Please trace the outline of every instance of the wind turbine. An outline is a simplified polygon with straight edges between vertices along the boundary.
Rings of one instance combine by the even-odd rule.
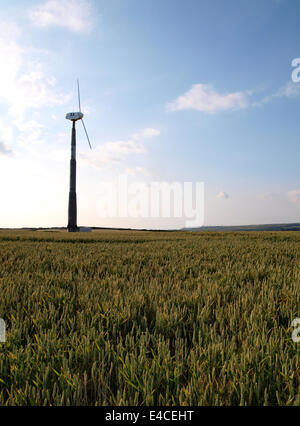
[[[89,138],[83,119],[84,115],[81,111],[80,91],[79,84],[79,80],[77,80],[78,101],[79,105],[79,112],[71,112],[66,115],[66,119],[72,121],[71,151],[70,170],[70,189],[69,194],[68,217],[68,227],[67,225],[68,232],[79,232],[79,228],[77,226],[77,207],[76,184],[76,130],[75,125],[76,121],[81,120],[91,150],[92,149]]]

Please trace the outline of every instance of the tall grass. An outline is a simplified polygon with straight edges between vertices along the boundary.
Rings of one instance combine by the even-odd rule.
[[[0,317],[5,319],[7,328],[7,342],[0,344],[0,405],[292,405],[299,405],[299,345],[291,340],[291,321],[299,315],[300,233],[213,233],[101,231],[88,234],[71,234],[60,232],[34,232],[0,231]]]

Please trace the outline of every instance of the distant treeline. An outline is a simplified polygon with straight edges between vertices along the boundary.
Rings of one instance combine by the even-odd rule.
[[[91,227],[92,230],[99,230],[132,231],[138,231],[161,232],[175,232],[181,231],[200,232],[204,232],[211,231],[215,232],[220,231],[218,232],[258,231],[300,231],[300,223],[290,223],[288,224],[270,224],[254,225],[232,226],[207,226],[191,228],[184,228],[180,230],[170,230],[148,229],[121,228],[103,227]],[[22,228],[0,228],[0,230],[17,230],[40,231],[65,231],[68,229],[65,227],[51,227],[47,228],[39,227],[34,228],[30,227],[24,227]]]
[[[292,224],[271,224],[255,225],[233,226],[207,226],[195,228],[186,228],[187,231],[199,232],[202,231],[215,231],[226,232],[249,231],[300,231],[300,223],[294,223]]]

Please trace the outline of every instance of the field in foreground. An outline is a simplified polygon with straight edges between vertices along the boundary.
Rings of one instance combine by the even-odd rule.
[[[104,231],[87,234],[70,234],[59,232],[0,231],[0,318],[5,318],[7,330],[6,343],[0,343],[0,405],[265,405],[299,405],[299,354],[300,344],[291,340],[291,321],[299,315],[300,251],[300,233],[293,232],[213,233]]]

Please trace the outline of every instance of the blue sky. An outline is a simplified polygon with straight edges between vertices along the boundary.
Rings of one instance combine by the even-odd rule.
[[[80,124],[78,128],[78,221],[80,225],[153,227],[149,221],[105,220],[97,215],[98,191],[100,183],[125,173],[131,179],[146,181],[203,181],[205,185],[205,225],[218,225],[291,222],[300,222],[300,174],[298,165],[300,129],[300,84],[292,81],[292,60],[300,56],[298,19],[300,7],[298,0],[153,0],[149,1],[133,0],[1,0],[0,31],[0,194],[1,200],[0,227],[39,226],[66,226],[70,144],[70,123],[64,119],[66,113],[77,109],[76,78],[80,79],[85,121],[94,149],[90,152]],[[174,227],[172,223],[163,222],[163,227]]]

